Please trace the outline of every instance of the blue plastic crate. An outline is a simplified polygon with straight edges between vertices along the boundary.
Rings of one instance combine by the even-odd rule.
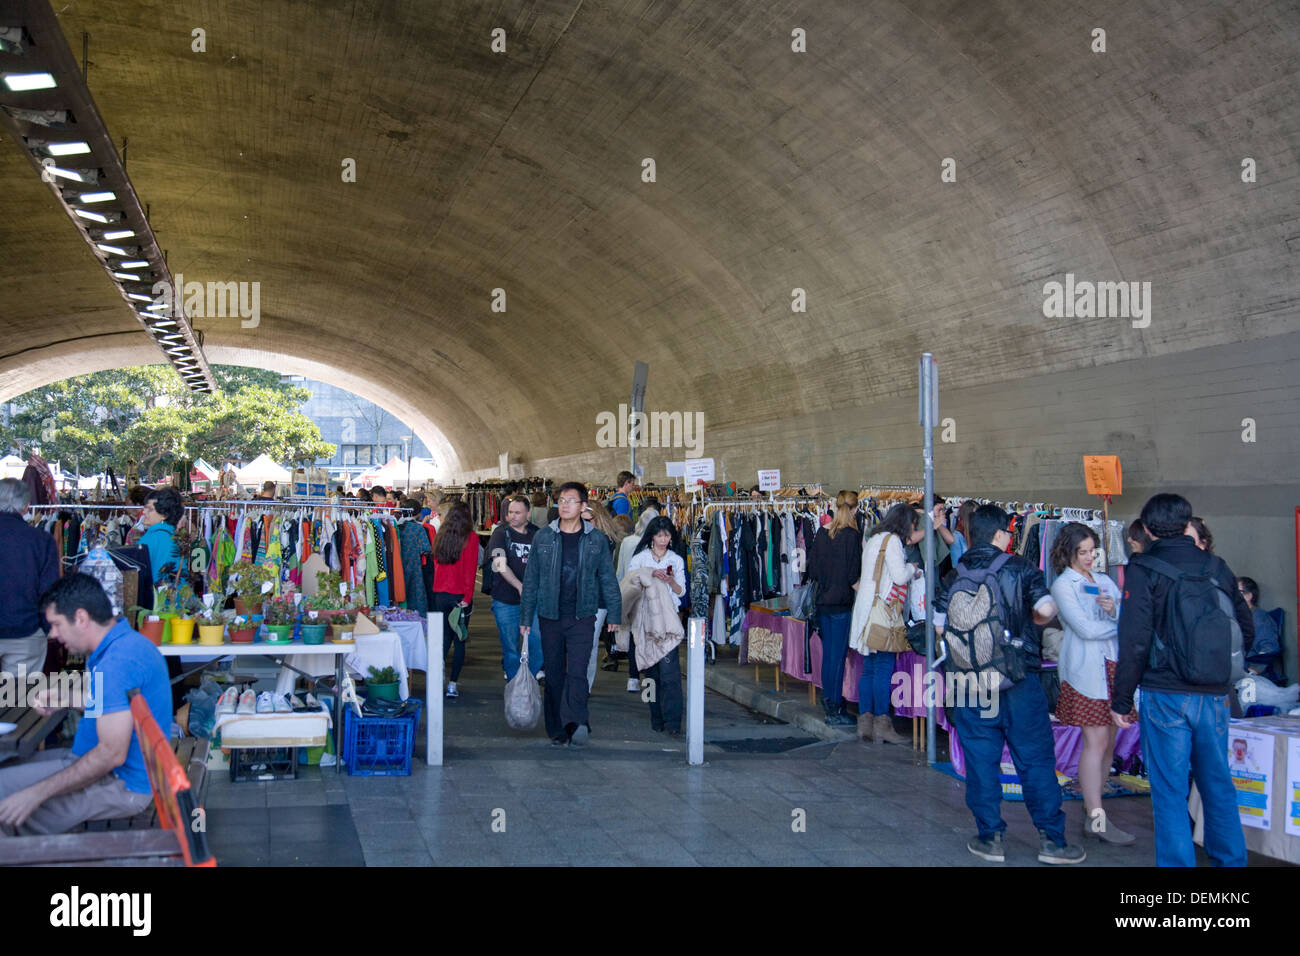
[[[415,712],[398,718],[356,717],[350,706],[345,709],[344,760],[349,776],[410,776],[414,743],[419,721],[421,701],[412,698],[417,708]]]

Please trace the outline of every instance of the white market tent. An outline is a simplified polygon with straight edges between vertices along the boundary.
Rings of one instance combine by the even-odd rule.
[[[372,484],[377,484],[387,488],[407,488],[408,463],[395,456],[376,472],[366,475],[372,479]],[[418,486],[435,477],[433,464],[427,459],[414,458],[410,462],[410,487]]]
[[[5,455],[0,461],[0,478],[16,478],[21,479],[26,467],[26,461],[14,455]]]
[[[277,483],[288,483],[291,479],[291,474],[288,470],[272,461],[267,455],[262,454],[242,468],[236,469],[236,480],[241,485],[259,485],[267,481],[273,481]]]

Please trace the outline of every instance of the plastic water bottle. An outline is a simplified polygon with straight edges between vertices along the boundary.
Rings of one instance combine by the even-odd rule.
[[[95,546],[77,570],[96,578],[109,598],[115,618],[123,613],[124,595],[123,576],[103,546]]]

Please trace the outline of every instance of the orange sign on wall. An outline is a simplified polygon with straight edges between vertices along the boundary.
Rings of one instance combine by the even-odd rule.
[[[1118,456],[1083,456],[1083,462],[1087,493],[1097,495],[1122,495],[1122,471]]]

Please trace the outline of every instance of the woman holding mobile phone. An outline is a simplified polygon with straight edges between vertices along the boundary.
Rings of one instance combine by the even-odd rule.
[[[1053,546],[1050,557],[1057,576],[1050,589],[1065,633],[1059,659],[1061,691],[1056,714],[1060,723],[1081,727],[1084,742],[1077,772],[1085,806],[1084,834],[1108,843],[1125,845],[1134,843],[1134,837],[1109,822],[1102,806],[1102,789],[1111,766],[1116,731],[1110,713],[1118,649],[1117,626],[1121,596],[1118,586],[1105,574],[1092,572],[1095,551],[1100,547],[1095,534],[1083,524],[1073,522],[1063,526]]]

